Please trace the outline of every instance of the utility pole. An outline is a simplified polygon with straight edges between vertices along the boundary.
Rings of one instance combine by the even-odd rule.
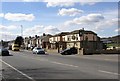
[[[82,28],[82,32],[83,38],[83,50],[84,48],[84,44],[85,46],[84,41],[84,28]]]
[[[21,37],[23,37],[23,25],[21,25]],[[22,48],[24,48],[24,42],[22,42]]]
[[[80,31],[79,29],[79,34],[80,38],[83,38],[79,41],[81,41],[80,44],[81,42],[80,46],[81,50],[80,48],[81,52],[80,53],[84,55],[84,47],[85,49],[84,44],[84,34],[85,32],[83,27]]]
[[[21,35],[23,38],[23,26],[21,24]]]

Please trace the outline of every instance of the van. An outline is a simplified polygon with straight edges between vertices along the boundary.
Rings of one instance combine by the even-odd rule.
[[[13,44],[12,46],[12,50],[15,51],[19,51],[20,49],[20,48],[18,44]]]

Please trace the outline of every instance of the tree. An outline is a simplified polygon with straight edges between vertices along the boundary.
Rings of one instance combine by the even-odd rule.
[[[35,38],[38,38],[37,34],[36,36],[35,34]]]
[[[19,45],[19,47],[22,45],[24,40],[22,36],[18,36],[18,38],[17,36],[14,43]]]
[[[29,40],[30,39],[33,37],[29,36]]]
[[[44,34],[43,32],[43,36],[46,36],[45,32]]]

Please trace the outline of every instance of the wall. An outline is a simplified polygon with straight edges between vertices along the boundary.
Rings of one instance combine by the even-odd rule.
[[[58,53],[58,49],[47,49],[47,52],[50,53]]]
[[[97,41],[97,35],[91,34],[85,34],[82,36],[81,36],[80,40],[81,38],[81,42],[83,40],[83,36],[84,36],[84,41],[87,35],[88,39],[88,41]]]
[[[84,54],[84,55],[88,54],[86,55],[93,54],[120,54],[120,50],[86,50]]]

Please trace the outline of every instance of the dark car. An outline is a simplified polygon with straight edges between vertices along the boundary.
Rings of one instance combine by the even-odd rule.
[[[3,56],[9,56],[10,55],[8,49],[4,48],[1,48],[0,51],[0,55]]]
[[[77,48],[73,47],[71,48],[69,48],[64,50],[60,52],[62,55],[66,55],[77,54]]]

